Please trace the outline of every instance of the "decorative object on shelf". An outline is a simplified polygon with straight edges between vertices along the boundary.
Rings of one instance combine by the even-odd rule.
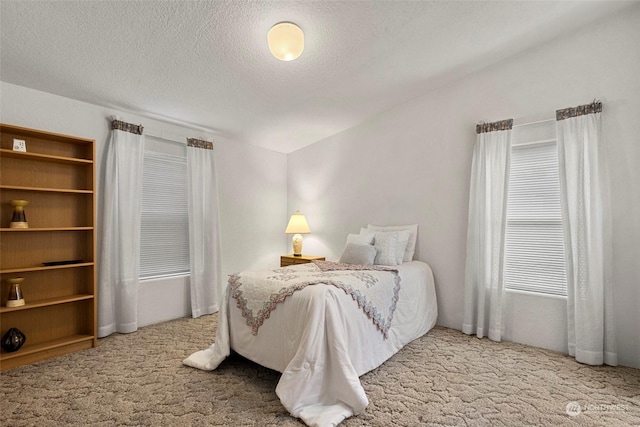
[[[1,346],[6,352],[14,352],[19,350],[26,341],[26,336],[19,329],[15,328],[10,328],[4,336],[2,337]]]
[[[45,266],[55,266],[66,265],[83,263],[84,261],[81,259],[77,259],[75,260],[67,260],[57,261],[43,262],[42,264]]]
[[[26,152],[26,141],[22,139],[18,139],[14,138],[13,141],[13,151],[24,152]]]
[[[17,307],[25,305],[25,301],[22,294],[21,285],[25,278],[20,277],[18,278],[12,278],[7,280],[11,285],[6,305],[8,307]]]
[[[273,56],[282,61],[291,61],[297,59],[302,53],[304,49],[304,34],[301,28],[295,24],[290,22],[281,22],[272,26],[267,35],[269,49]]]
[[[25,212],[24,211],[24,207],[28,205],[29,202],[25,200],[12,200],[11,203],[14,208],[12,219],[10,223],[10,228],[28,228],[28,224],[26,218]]]
[[[305,216],[297,210],[296,213],[292,214],[290,218],[289,222],[285,231],[286,234],[294,234],[292,239],[293,255],[296,256],[302,256],[302,249],[303,239],[301,234],[306,234],[310,233],[310,229],[306,220]]]

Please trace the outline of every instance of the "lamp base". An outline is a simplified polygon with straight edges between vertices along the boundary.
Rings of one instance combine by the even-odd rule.
[[[302,256],[302,247],[303,239],[301,235],[299,234],[295,234],[292,239],[293,256],[298,257]]]
[[[17,300],[8,300],[6,304],[6,307],[12,308],[13,307],[17,307],[24,306],[25,304],[25,300],[23,299],[19,299]]]

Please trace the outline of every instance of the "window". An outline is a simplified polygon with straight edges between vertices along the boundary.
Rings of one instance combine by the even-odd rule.
[[[555,122],[551,121],[541,123],[514,127],[512,134],[511,166],[510,170],[505,254],[505,289],[516,290],[563,296],[567,296],[567,291],[559,181],[559,176]]]
[[[188,274],[190,270],[187,187],[187,172],[186,147],[173,142],[147,137],[145,143],[142,190],[141,221],[140,278],[145,278],[183,274]]]

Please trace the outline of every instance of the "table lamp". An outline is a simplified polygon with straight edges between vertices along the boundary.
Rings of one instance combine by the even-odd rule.
[[[302,256],[302,249],[303,239],[301,234],[306,234],[310,233],[309,227],[304,215],[297,210],[294,214],[291,215],[290,219],[285,231],[286,234],[294,234],[292,239],[293,255],[296,256]]]

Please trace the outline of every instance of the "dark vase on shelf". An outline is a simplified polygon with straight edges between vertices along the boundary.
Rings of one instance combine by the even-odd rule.
[[[26,336],[17,328],[10,328],[7,332],[2,338],[1,345],[2,349],[8,352],[14,352],[20,349],[26,340]]]

